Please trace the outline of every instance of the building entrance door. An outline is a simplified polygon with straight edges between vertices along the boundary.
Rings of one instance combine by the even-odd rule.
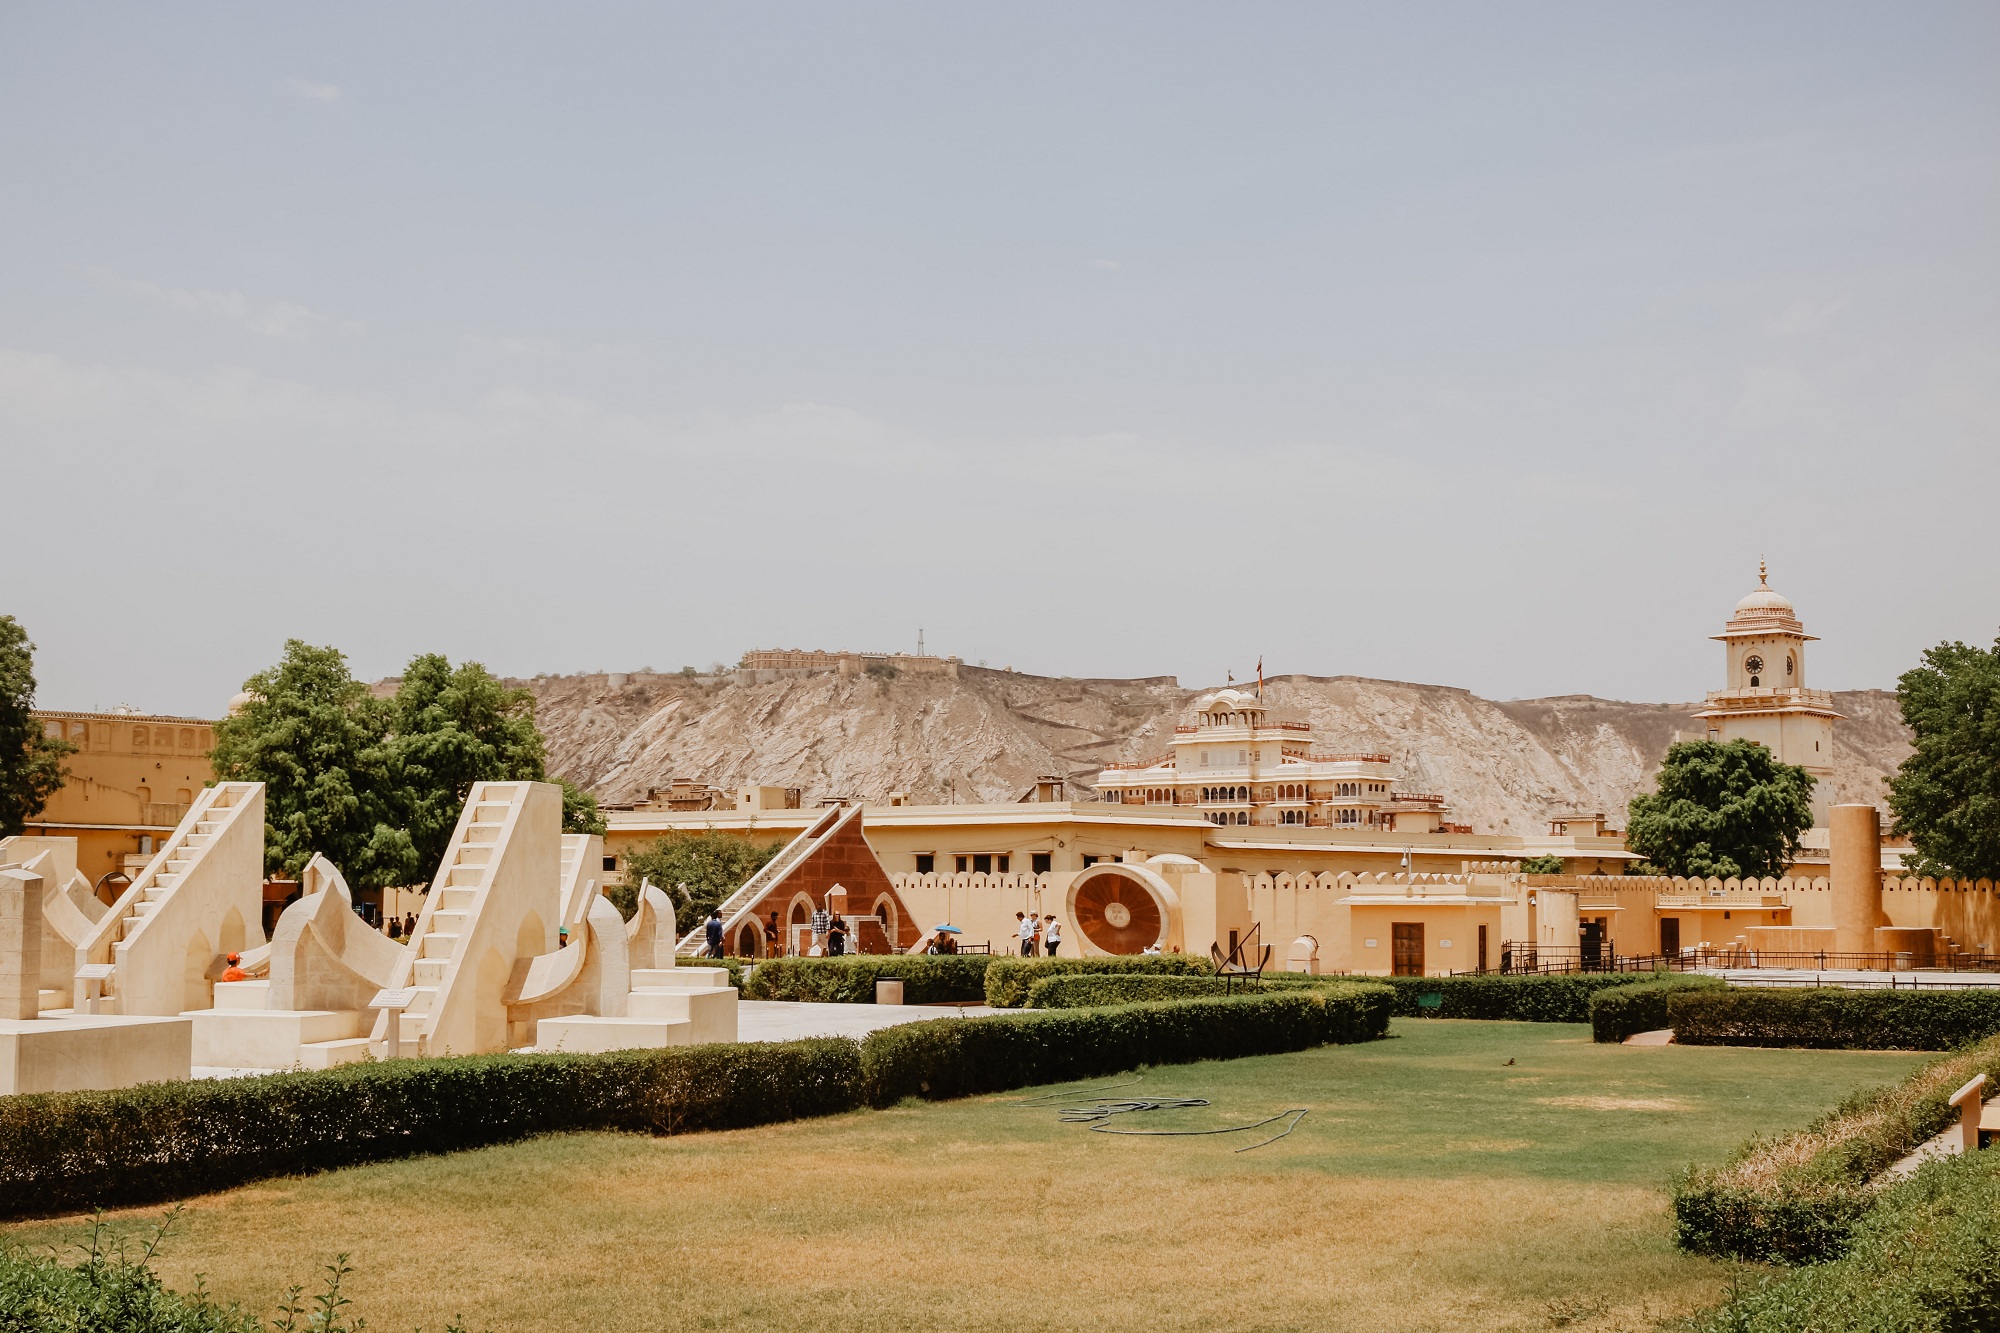
[[[1580,950],[1582,965],[1585,969],[1594,969],[1602,965],[1605,929],[1602,923],[1597,921],[1580,922]]]
[[[1398,976],[1424,976],[1424,927],[1422,923],[1392,923],[1392,974]]]
[[[1663,956],[1670,958],[1677,957],[1680,949],[1680,923],[1678,918],[1661,918],[1660,925],[1660,949]]]

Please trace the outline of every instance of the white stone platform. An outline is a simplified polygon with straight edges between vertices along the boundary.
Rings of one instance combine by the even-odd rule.
[[[998,1012],[984,1005],[915,1005],[833,1004],[775,1001],[741,1001],[738,1007],[739,1041],[774,1042],[814,1037],[839,1036],[859,1038],[886,1027],[936,1018],[986,1016]]]
[[[183,1018],[46,1013],[33,1020],[0,1020],[0,1094],[116,1089],[145,1083],[188,1079],[191,1070],[192,1022]]]

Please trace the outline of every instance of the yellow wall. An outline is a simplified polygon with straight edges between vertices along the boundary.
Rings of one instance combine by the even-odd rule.
[[[214,779],[209,757],[213,742],[212,722],[180,717],[47,711],[34,714],[47,731],[80,747],[64,760],[70,778],[24,831],[78,839],[78,868],[95,884],[111,872],[124,870],[126,858],[142,854],[142,838],[151,837],[155,846],[170,834],[197,793]]]

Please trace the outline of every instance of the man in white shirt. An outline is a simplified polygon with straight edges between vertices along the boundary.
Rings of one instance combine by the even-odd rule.
[[[1019,935],[1020,953],[1022,957],[1034,957],[1038,923],[1035,917],[1017,911],[1019,923]]]
[[[1045,956],[1056,957],[1061,941],[1061,928],[1056,918],[1051,914],[1046,917],[1043,933],[1043,948]]]

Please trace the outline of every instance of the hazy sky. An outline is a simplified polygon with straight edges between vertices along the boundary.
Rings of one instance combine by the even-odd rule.
[[[1815,634],[1811,684],[1883,687],[1940,638],[1992,642],[2000,613],[2000,5],[1476,5],[48,5],[9,0],[0,17],[0,599],[38,641],[42,705],[212,713],[291,636],[342,647],[366,678],[433,650],[512,674],[710,664],[757,646],[913,648],[1055,675],[1176,675],[1192,686],[1253,668],[1446,682],[1489,694],[1685,699],[1721,683],[1717,629],[1765,556]]]

